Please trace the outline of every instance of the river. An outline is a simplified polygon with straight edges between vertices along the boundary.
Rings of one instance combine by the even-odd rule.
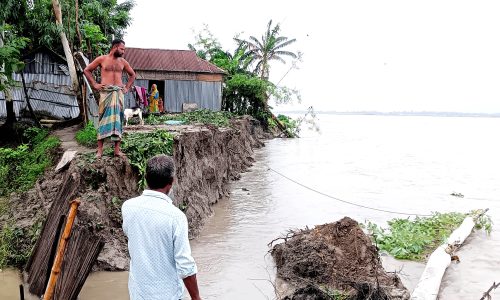
[[[198,279],[203,299],[274,299],[275,269],[267,244],[290,229],[332,222],[347,215],[363,223],[366,219],[381,225],[392,218],[406,216],[357,207],[314,192],[316,190],[332,197],[383,210],[419,214],[453,211],[467,212],[472,209],[488,208],[495,224],[500,224],[500,145],[495,134],[500,127],[500,118],[338,115],[320,114],[318,122],[322,133],[303,130],[300,139],[276,139],[267,141],[265,147],[256,151],[256,162],[238,181],[231,184],[231,199],[216,204],[214,216],[208,220],[199,237],[192,241],[193,254],[198,265]],[[494,281],[500,281],[500,258],[493,254],[500,251],[500,230],[495,226],[490,236],[480,231],[473,233],[459,253],[461,263],[452,265],[445,274],[440,293],[441,299],[479,299]],[[90,276],[81,293],[80,299],[127,299],[127,273],[100,272]],[[384,260],[391,270],[401,268],[405,283],[412,289],[423,269],[423,265],[409,262],[397,262],[388,258]],[[463,198],[451,196],[452,192],[464,194]],[[500,289],[491,294],[500,298]],[[10,283],[12,294],[18,287]],[[0,272],[0,286],[5,285]]]

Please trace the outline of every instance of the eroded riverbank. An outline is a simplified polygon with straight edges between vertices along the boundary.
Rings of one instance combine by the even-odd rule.
[[[305,135],[299,140],[272,140],[256,152],[254,165],[230,186],[230,198],[214,205],[214,216],[207,220],[198,237],[192,241],[193,254],[198,264],[200,289],[205,299],[273,299],[274,291],[272,283],[275,277],[274,265],[271,257],[267,255],[268,243],[289,229],[328,223],[348,215],[358,221],[370,220],[379,224],[398,216],[360,209],[322,197],[295,184],[269,170],[270,167],[302,183],[337,197],[384,209],[410,210],[415,213],[428,213],[432,211],[467,211],[471,209],[489,207],[494,223],[493,232],[489,237],[482,232],[473,233],[459,252],[461,263],[452,265],[445,275],[441,292],[441,299],[478,299],[494,280],[498,281],[500,260],[493,254],[500,251],[499,212],[498,189],[500,145],[480,133],[500,124],[497,119],[365,117],[334,117],[327,119],[320,115],[323,136]],[[422,268],[420,264],[409,262],[402,263],[395,261],[387,271],[401,271],[403,281],[407,287],[418,279]],[[110,281],[109,289],[126,298],[126,273],[113,273],[98,278]],[[82,294],[100,300],[102,290],[91,282],[92,274]],[[452,191],[464,193],[464,198],[449,196]],[[495,300],[500,294],[498,290],[491,294]]]

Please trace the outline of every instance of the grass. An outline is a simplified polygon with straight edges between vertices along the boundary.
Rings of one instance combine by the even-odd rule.
[[[75,137],[77,142],[81,145],[92,148],[97,146],[97,131],[92,122],[88,122],[86,126],[77,132]]]
[[[231,113],[226,111],[219,111],[215,112],[210,110],[203,109],[201,110],[196,110],[196,111],[177,114],[161,115],[157,116],[153,115],[149,115],[145,120],[145,124],[153,125],[164,124],[165,121],[172,120],[177,121],[181,121],[185,124],[208,124],[213,125],[219,127],[227,127],[230,125],[229,120],[235,116]]]
[[[21,192],[30,189],[36,181],[44,172],[48,166],[52,165],[55,154],[55,150],[59,147],[60,142],[56,137],[48,136],[48,131],[43,129],[31,128],[24,133],[29,141],[29,144],[23,144],[15,148],[0,148],[0,196],[4,196],[12,192]]]
[[[34,246],[40,234],[43,222],[40,219],[35,221],[32,226],[25,228],[21,228],[15,225],[14,220],[8,220],[0,229],[0,269],[7,266],[21,268],[25,265],[30,256]]]
[[[440,245],[443,244],[454,229],[458,228],[468,214],[452,212],[450,213],[435,213],[430,217],[420,218],[418,217],[413,220],[407,219],[394,219],[388,222],[389,228],[385,229],[377,225],[370,222],[366,226],[374,241],[380,249],[385,251],[398,259],[405,259],[422,261]],[[483,228],[489,233],[491,230],[492,223],[489,216],[483,215],[476,222],[476,228]],[[478,211],[474,211],[469,214],[478,215]]]
[[[342,291],[330,289],[323,287],[322,288],[322,289],[325,294],[329,299],[336,300],[348,300],[350,296],[342,292]]]

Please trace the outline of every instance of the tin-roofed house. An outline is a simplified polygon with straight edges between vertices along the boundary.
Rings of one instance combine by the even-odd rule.
[[[71,89],[71,81],[66,61],[63,57],[46,47],[42,47],[30,53],[26,54],[23,58],[25,62],[24,75],[27,89],[27,93],[34,111],[38,114],[61,119],[70,119],[78,117],[80,111],[75,94]],[[22,116],[27,107],[26,97],[23,88],[21,74],[14,74],[14,80],[18,82],[18,87],[11,89],[14,105],[14,111],[17,118]],[[0,117],[6,117],[5,95],[0,91]]]
[[[217,111],[221,110],[223,78],[225,71],[210,63],[198,57],[195,51],[185,50],[146,49],[138,48],[126,48],[125,53],[125,58],[137,74],[137,78],[134,85],[143,87],[150,91],[152,84],[156,84],[161,98],[163,99],[164,107],[167,112],[182,112],[184,103],[196,103],[199,109],[209,109],[213,111]],[[125,98],[125,107],[132,107],[136,106],[136,101],[134,97],[134,93],[128,93]]]

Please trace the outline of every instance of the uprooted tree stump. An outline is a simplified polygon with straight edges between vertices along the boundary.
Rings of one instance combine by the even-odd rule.
[[[317,299],[409,299],[409,294],[396,274],[387,273],[383,268],[380,261],[377,247],[373,245],[369,237],[362,231],[357,222],[347,217],[345,217],[339,221],[317,226],[313,229],[307,229],[292,231],[285,237],[276,240],[283,240],[284,242],[276,245],[271,249],[271,253],[276,263],[278,276],[293,287],[282,299],[292,299],[296,300]]]

